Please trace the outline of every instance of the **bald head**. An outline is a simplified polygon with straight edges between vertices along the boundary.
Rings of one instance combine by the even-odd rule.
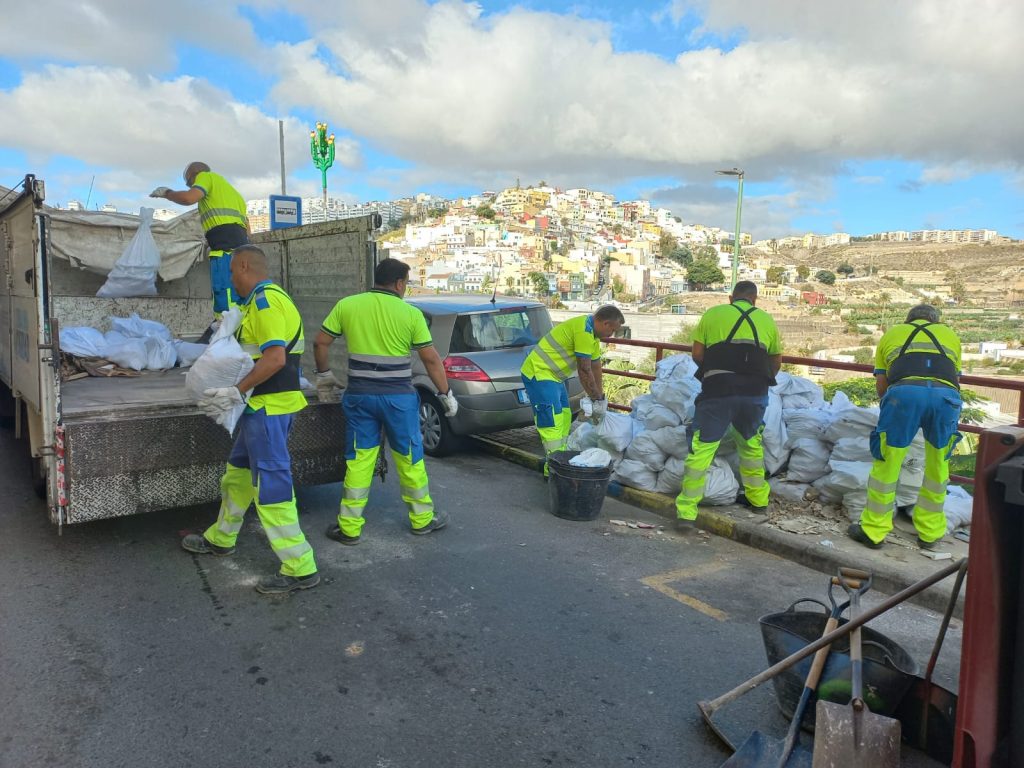
[[[211,169],[206,163],[199,161],[194,161],[188,164],[188,165],[183,173],[183,178],[186,184],[190,187],[193,185],[195,178],[199,173],[211,171]]]
[[[232,250],[230,265],[232,284],[240,297],[248,296],[256,285],[260,282],[269,279],[268,267],[266,254],[260,248],[254,245],[244,245]]]

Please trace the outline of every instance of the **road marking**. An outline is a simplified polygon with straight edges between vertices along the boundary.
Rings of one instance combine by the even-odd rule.
[[[725,568],[727,564],[721,561],[713,561],[707,563],[654,575],[641,579],[641,583],[709,617],[723,622],[728,620],[728,614],[696,598],[681,592],[668,585],[672,582],[676,582],[697,577],[710,575]]]

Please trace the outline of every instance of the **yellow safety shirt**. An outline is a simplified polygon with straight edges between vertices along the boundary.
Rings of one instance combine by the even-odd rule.
[[[942,353],[952,361],[958,375],[962,370],[961,343],[956,333],[946,325],[939,323],[929,323],[925,320],[921,319],[896,325],[885,332],[878,344],[875,355],[875,375],[884,374],[888,376],[891,368],[911,334],[915,332],[915,327],[926,326],[942,348]],[[922,331],[918,331],[907,349],[907,354],[940,354],[939,350],[929,337]],[[939,377],[923,375],[919,376],[907,376],[904,380],[928,380],[943,381]],[[956,387],[958,382],[948,382]]]
[[[203,195],[198,204],[201,223],[208,242],[212,250],[228,251],[248,242],[246,204],[240,193],[221,175],[208,171],[197,173],[192,186],[203,191]]]
[[[349,355],[348,394],[390,394],[413,393],[411,351],[431,346],[433,342],[423,314],[419,309],[407,303],[393,291],[375,288],[369,291],[344,298],[338,301],[321,326],[323,331],[333,337],[345,336]]]
[[[280,287],[268,280],[258,283],[242,304],[242,321],[236,336],[244,349],[256,360],[261,358],[264,350],[272,346],[291,347],[288,355],[295,365],[304,350],[303,326],[300,314],[289,296]],[[252,410],[265,409],[268,416],[294,413],[303,409],[308,403],[299,389],[260,395],[254,393],[261,388],[257,387],[247,403]]]
[[[731,344],[753,344],[756,330],[757,343],[769,357],[782,354],[781,337],[774,320],[767,312],[753,306],[750,302],[740,299],[728,304],[718,305],[705,311],[694,329],[693,340],[705,346],[705,361],[702,366],[703,392],[709,396],[722,395],[764,395],[770,382],[757,372],[752,371],[750,375],[731,370],[716,369],[709,365],[707,348],[726,341],[732,332]],[[752,309],[747,318],[737,326],[742,313]]]
[[[578,359],[595,361],[601,358],[601,343],[594,331],[594,320],[592,315],[582,315],[563,322],[557,325],[541,339],[525,360],[521,368],[521,373],[529,378],[540,380],[563,382],[572,376],[577,369]]]

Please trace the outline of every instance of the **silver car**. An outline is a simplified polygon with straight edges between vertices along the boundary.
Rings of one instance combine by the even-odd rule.
[[[433,457],[452,453],[462,436],[479,434],[527,426],[533,423],[533,412],[520,375],[520,368],[530,350],[553,326],[547,310],[540,302],[510,297],[478,295],[408,296],[407,301],[424,312],[437,352],[442,359],[451,388],[459,402],[459,412],[453,419],[446,418],[435,396],[437,392],[417,355],[413,355],[413,380],[420,397],[420,422],[425,452]],[[577,412],[583,391],[577,376],[566,381],[573,413]]]

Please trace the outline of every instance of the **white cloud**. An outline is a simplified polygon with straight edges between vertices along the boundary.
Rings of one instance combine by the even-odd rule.
[[[946,184],[971,178],[978,172],[977,168],[967,163],[953,163],[927,167],[921,172],[920,180],[921,184]]]

